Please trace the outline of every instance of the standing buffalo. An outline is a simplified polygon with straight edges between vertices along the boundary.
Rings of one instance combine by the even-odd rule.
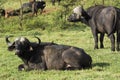
[[[87,68],[91,68],[92,59],[91,58],[88,54],[87,55],[83,49],[71,46],[63,45],[56,44],[52,42],[41,42],[41,40],[37,37],[35,38],[37,38],[39,42],[38,43],[32,42],[30,42],[27,38],[23,37],[16,38],[14,42],[11,43],[8,38],[10,37],[6,37],[6,41],[8,45],[8,50],[10,51],[15,50],[15,54],[23,60],[24,64],[21,64],[18,66],[18,70],[24,70],[22,69],[29,70],[34,70],[32,69],[37,70],[35,69],[40,70],[48,70],[52,69],[59,70],[78,69]]]
[[[94,48],[97,49],[98,49],[98,33],[100,33],[100,48],[104,48],[103,41],[105,32],[107,34],[111,41],[111,50],[114,51],[115,51],[115,38],[114,34],[116,31],[117,35],[117,48],[116,48],[118,52],[120,50],[119,46],[120,42],[120,28],[119,30],[120,26],[120,9],[119,9],[115,7],[109,6],[95,5],[97,6],[93,6],[87,9],[87,11],[84,10],[83,7],[77,6],[79,7],[77,7],[73,10],[73,14],[69,16],[68,21],[73,22],[77,22],[79,21],[86,24],[91,27],[91,28],[95,42],[95,44]]]
[[[40,9],[42,14],[43,10],[46,6],[46,2],[44,1],[37,1],[33,0],[35,1],[31,0],[30,2],[22,4],[21,8],[19,9],[20,11],[22,7],[23,13],[27,13],[32,12],[32,13],[37,15],[39,9]]]

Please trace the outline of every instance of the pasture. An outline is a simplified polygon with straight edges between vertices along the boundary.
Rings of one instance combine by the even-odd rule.
[[[110,41],[106,35],[104,39],[104,44],[105,48],[103,49],[94,50],[94,44],[93,37],[91,32],[90,27],[87,26],[80,23],[72,23],[65,21],[64,22],[65,16],[62,17],[64,18],[58,18],[62,15],[58,14],[58,13],[62,11],[61,8],[63,7],[59,6],[60,7],[50,5],[49,7],[47,3],[47,7],[45,8],[45,12],[41,15],[33,17],[30,16],[26,14],[25,16],[24,14],[24,20],[22,21],[23,25],[22,29],[19,25],[19,17],[15,16],[16,17],[11,17],[7,19],[6,19],[2,17],[0,19],[0,80],[119,80],[120,78],[120,67],[119,69],[120,63],[120,52],[114,51],[116,52],[112,52],[110,49],[110,45],[111,47]],[[7,45],[5,42],[5,36],[7,36],[8,35],[13,35],[13,37],[9,39],[12,41],[15,38],[19,36],[23,36],[27,37],[30,41],[35,42],[36,40],[34,37],[34,35],[36,35],[44,42],[52,41],[59,44],[62,44],[74,46],[82,48],[91,56],[93,61],[92,65],[92,69],[67,71],[68,70],[63,71],[57,70],[49,70],[45,71],[39,70],[40,71],[35,70],[26,72],[27,71],[18,71],[17,66],[22,63],[21,59],[16,56],[14,52],[9,52],[7,49]],[[7,4],[9,3],[5,3],[5,5],[9,6],[11,6]],[[13,3],[16,0],[12,0]],[[18,2],[15,2],[15,6],[17,3]]]
[[[93,64],[93,68],[88,70],[84,70],[66,71],[58,71],[54,70],[40,71],[32,71],[28,72],[24,71],[18,71],[17,67],[22,61],[12,52],[7,51],[7,46],[5,42],[5,38],[4,37],[5,35],[0,37],[0,58],[0,79],[5,80],[39,80],[37,79],[44,80],[109,80],[118,80],[120,77],[120,68],[119,70],[120,62],[120,56],[119,52],[111,52],[110,47],[110,42],[108,38],[106,36],[104,41],[105,45],[105,49],[94,50],[93,47],[93,39],[89,28],[85,28],[84,31],[80,31],[79,28],[75,30],[69,30],[53,32],[46,32],[48,31],[39,32],[42,34],[38,35],[41,39],[43,41],[53,41],[60,44],[63,44],[75,46],[83,48],[88,54],[92,56],[93,61],[92,66]],[[32,34],[30,35],[24,32],[20,32],[16,34],[13,36],[17,36],[20,35],[28,37],[29,40],[30,38],[30,41],[36,41]],[[31,33],[34,31],[31,31],[27,33]],[[14,37],[10,40],[14,39]],[[36,31],[37,33],[37,30]]]

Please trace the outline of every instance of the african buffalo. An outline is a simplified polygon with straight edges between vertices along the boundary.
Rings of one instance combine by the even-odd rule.
[[[98,49],[98,33],[100,33],[100,48],[104,48],[103,41],[105,32],[107,34],[111,41],[111,50],[114,51],[115,51],[115,38],[114,34],[116,31],[117,35],[117,48],[116,48],[118,52],[120,50],[119,46],[120,42],[120,28],[119,30],[120,26],[119,28],[120,24],[120,9],[116,8],[117,7],[108,6],[98,5],[94,5],[96,6],[89,7],[86,12],[83,8],[84,7],[77,6],[79,7],[74,8],[73,13],[73,14],[69,16],[68,21],[73,22],[77,22],[79,21],[86,24],[91,27],[91,29],[95,42],[95,44],[94,49]]]
[[[12,8],[7,8],[9,9],[0,9],[0,12],[1,16],[5,16],[5,18],[7,18],[11,16],[18,16],[19,15],[19,11],[11,9]]]
[[[34,5],[34,14],[38,15],[37,14],[38,10],[41,9],[41,12],[39,13],[42,13],[44,8],[46,7],[46,2],[44,1],[36,1]]]
[[[32,69],[37,70],[49,70],[53,69],[58,70],[69,70],[67,69],[71,70],[76,69],[91,68],[92,59],[91,58],[83,49],[71,46],[64,45],[60,45],[52,42],[41,42],[41,40],[37,37],[35,38],[37,38],[39,42],[38,43],[32,42],[30,42],[27,38],[23,37],[16,38],[14,42],[11,43],[8,38],[10,37],[6,37],[6,42],[8,45],[8,50],[11,51],[15,50],[15,54],[23,60],[24,64],[20,64],[18,67],[18,70],[34,70]]]
[[[11,9],[6,9],[5,12],[5,18],[7,18],[11,16],[18,16],[20,14],[19,11]]]
[[[23,12],[23,13],[27,13],[32,12],[32,13],[37,15],[39,9],[40,9],[42,14],[43,10],[46,6],[46,2],[44,1],[36,1],[30,0],[32,1],[22,4],[21,8],[18,10],[21,10],[22,8]]]

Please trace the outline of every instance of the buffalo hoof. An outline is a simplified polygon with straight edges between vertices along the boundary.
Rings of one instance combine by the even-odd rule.
[[[120,51],[120,49],[118,48],[115,49],[118,51]]]
[[[94,47],[94,49],[98,49],[98,47]]]
[[[18,66],[18,71],[22,71],[25,70],[24,65],[22,64]]]
[[[104,48],[104,46],[102,45],[100,45],[100,48]]]
[[[115,51],[115,48],[111,48],[111,51]]]

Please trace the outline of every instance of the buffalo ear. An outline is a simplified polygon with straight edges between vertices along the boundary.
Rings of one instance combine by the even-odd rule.
[[[29,50],[32,51],[33,51],[33,49],[31,45]]]

